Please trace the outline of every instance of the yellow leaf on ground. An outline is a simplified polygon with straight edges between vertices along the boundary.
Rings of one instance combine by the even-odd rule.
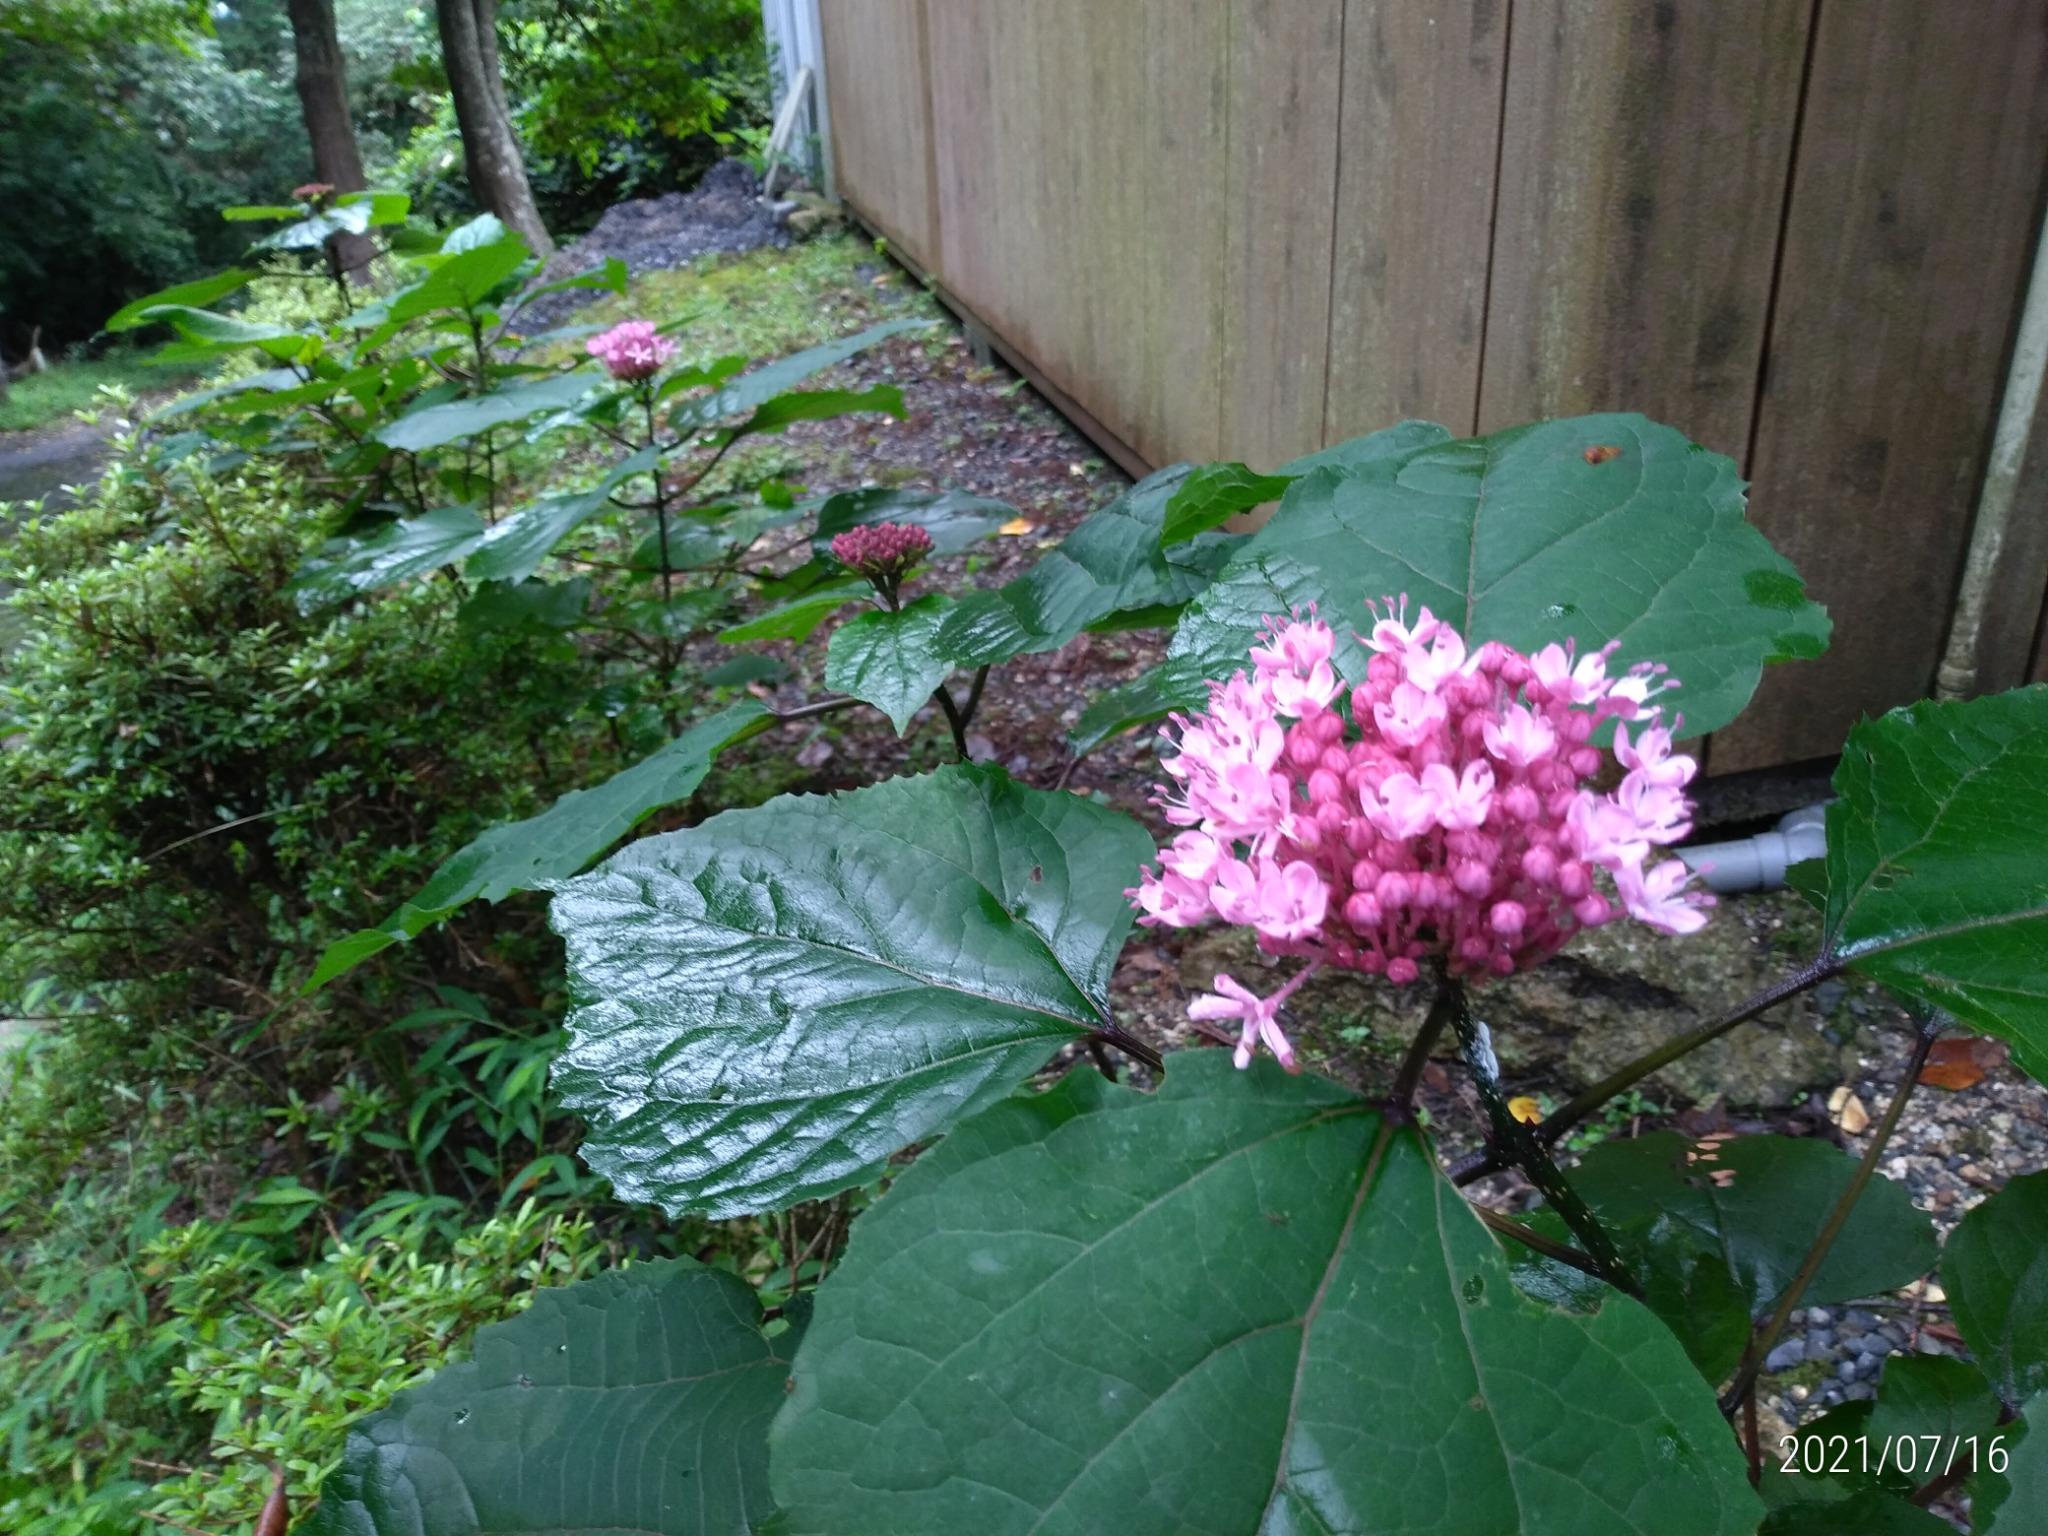
[[[1022,516],[1009,521],[1000,527],[998,531],[1001,535],[1012,536],[1022,536],[1035,531],[1036,525]]]
[[[1517,1096],[1508,1100],[1508,1109],[1517,1121],[1526,1124],[1539,1124],[1543,1118],[1543,1112],[1537,1099],[1530,1096]]]

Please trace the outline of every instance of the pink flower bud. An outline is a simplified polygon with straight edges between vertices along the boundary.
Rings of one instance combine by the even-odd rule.
[[[1496,934],[1510,938],[1520,934],[1526,923],[1526,910],[1520,903],[1513,901],[1504,901],[1494,904],[1489,914],[1489,925]]]
[[[611,376],[622,381],[637,382],[651,377],[676,355],[676,342],[660,335],[653,321],[633,320],[623,322],[586,341],[585,348],[588,354],[601,360]]]

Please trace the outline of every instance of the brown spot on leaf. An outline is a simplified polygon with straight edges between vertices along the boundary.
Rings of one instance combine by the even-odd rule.
[[[1622,449],[1615,445],[1591,445],[1584,450],[1583,457],[1588,464],[1597,465],[1613,460],[1621,455]]]

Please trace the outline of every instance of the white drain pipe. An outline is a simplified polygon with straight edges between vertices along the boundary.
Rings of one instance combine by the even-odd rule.
[[[1781,888],[1789,866],[1825,855],[1825,804],[1814,804],[1793,811],[1782,818],[1775,830],[1732,841],[1677,848],[1675,853],[1712,890],[1721,894]]]

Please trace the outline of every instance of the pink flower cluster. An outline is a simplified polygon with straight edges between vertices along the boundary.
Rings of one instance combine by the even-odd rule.
[[[891,588],[927,557],[934,545],[926,529],[912,525],[882,522],[852,528],[835,536],[829,544],[834,557],[844,565],[879,585]]]
[[[587,353],[600,359],[612,377],[623,381],[636,382],[650,378],[675,356],[678,349],[675,342],[658,334],[655,323],[643,319],[622,322],[585,342]]]
[[[1276,1018],[1287,996],[1321,963],[1411,983],[1432,960],[1454,975],[1505,975],[1548,959],[1577,931],[1625,913],[1663,932],[1691,933],[1703,925],[1712,897],[1686,888],[1687,870],[1677,859],[1653,863],[1651,853],[1688,833],[1694,759],[1676,753],[1654,697],[1677,684],[1651,663],[1609,676],[1612,645],[1583,656],[1555,643],[1527,656],[1494,641],[1470,651],[1455,630],[1425,609],[1408,625],[1405,601],[1388,598],[1365,642],[1373,653],[1364,679],[1351,686],[1334,671],[1335,634],[1315,618],[1268,622],[1246,672],[1212,685],[1207,712],[1173,719],[1178,735],[1158,802],[1179,832],[1130,893],[1145,923],[1184,927],[1212,918],[1253,927],[1263,951],[1310,961],[1276,996],[1262,1000],[1227,975],[1189,1009],[1195,1019],[1238,1021],[1240,1067],[1261,1041],[1292,1071],[1298,1064]],[[1609,759],[1589,738],[1610,718],[1621,779],[1610,793],[1590,787]],[[1595,885],[1599,871],[1611,878],[1612,896]]]

